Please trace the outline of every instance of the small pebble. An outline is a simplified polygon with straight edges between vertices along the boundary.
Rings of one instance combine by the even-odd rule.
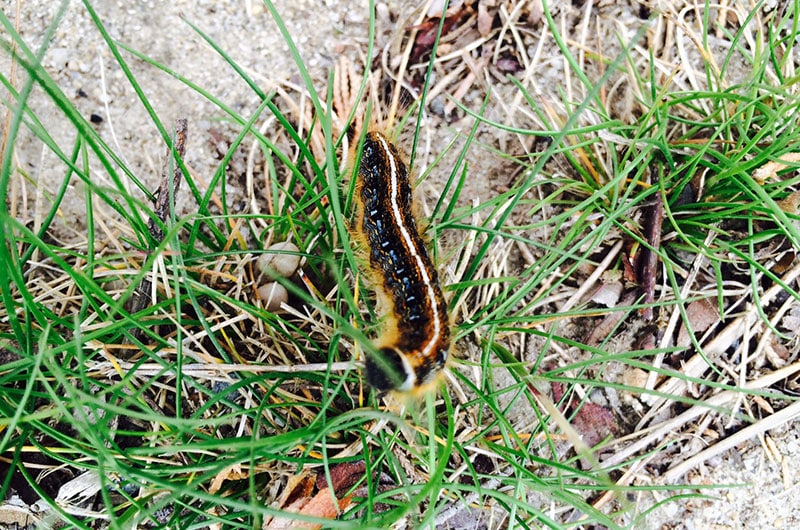
[[[263,273],[274,276],[289,277],[297,270],[300,262],[300,256],[297,254],[286,254],[285,252],[299,253],[298,247],[289,241],[275,243],[269,247],[264,254],[260,255],[257,261],[257,266]]]
[[[288,291],[284,286],[276,282],[270,282],[263,285],[258,288],[258,295],[264,303],[264,306],[267,311],[276,312],[280,310],[281,304],[288,301]]]

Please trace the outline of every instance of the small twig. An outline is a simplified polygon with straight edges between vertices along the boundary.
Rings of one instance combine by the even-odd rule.
[[[703,346],[702,353],[697,353],[685,361],[680,371],[683,376],[671,377],[661,384],[654,395],[658,397],[652,401],[650,412],[640,421],[639,425],[652,418],[662,405],[666,405],[671,402],[664,396],[672,395],[677,396],[683,395],[689,386],[689,378],[702,378],[704,373],[710,368],[706,359],[715,359],[730,347],[733,343],[741,338],[744,328],[759,308],[752,306],[732,321],[724,328],[707,344]],[[800,275],[800,264],[797,264],[780,278],[782,282],[777,282],[768,289],[760,298],[760,307],[767,307],[780,293],[784,292],[784,285],[791,285]]]
[[[677,416],[656,425],[635,433],[627,438],[644,434],[639,440],[626,447],[614,451],[613,454],[603,460],[603,466],[610,467],[620,464],[637,453],[655,444],[663,443],[667,436],[680,430],[682,426],[686,425],[701,415],[718,408],[728,406],[736,400],[740,394],[742,390],[730,390],[722,392],[694,405],[689,409]],[[791,377],[800,372],[800,363],[794,363],[748,383],[743,389],[748,390],[756,390],[766,388]],[[622,439],[616,443],[623,443]]]
[[[659,378],[658,371],[663,365],[665,355],[664,351],[673,345],[674,334],[682,316],[680,309],[676,304],[665,326],[660,332],[662,336],[658,348],[662,351],[654,356],[652,363],[653,368],[650,372],[644,387],[645,391],[652,391],[655,387]],[[690,294],[692,287],[701,271],[705,269],[708,259],[704,254],[698,253],[695,257],[692,265],[681,289],[679,295],[684,301]],[[649,393],[644,393],[641,398],[643,402],[652,405],[660,399],[656,395]],[[716,236],[712,230],[707,236],[703,244],[704,248],[710,248]]]
[[[166,223],[169,214],[180,185],[182,172],[178,160],[184,159],[187,128],[187,119],[179,118],[176,122],[176,128],[174,142],[174,153],[177,158],[172,158],[173,150],[168,146],[162,172],[162,179],[157,192],[154,212],[160,223],[155,218],[151,217],[148,226],[149,231],[155,242],[160,243],[163,238],[163,232],[160,226]],[[169,170],[172,166],[172,178],[169,177]]]
[[[298,364],[296,365],[255,365],[233,364],[199,363],[188,363],[181,366],[181,372],[183,376],[213,380],[226,379],[229,374],[242,373],[260,374],[273,373],[296,373],[328,371],[335,372],[344,372],[355,369],[355,364],[351,361],[344,362]],[[95,372],[105,377],[116,375],[119,371],[126,372],[135,369],[138,377],[153,377],[164,373],[164,366],[159,363],[137,363],[115,360],[98,362],[87,367],[89,372]]]
[[[162,178],[156,194],[154,210],[155,216],[150,218],[148,225],[148,230],[152,238],[150,249],[151,253],[162,241],[164,236],[162,226],[166,224],[170,213],[174,208],[174,200],[179,188],[182,173],[178,160],[184,159],[187,130],[187,119],[180,118],[176,121],[174,142],[172,147],[168,146],[162,170]],[[131,300],[130,313],[135,314],[149,306],[152,302],[151,294],[152,284],[148,278],[143,278],[133,295]],[[142,328],[136,328],[133,333],[138,340],[142,333]],[[169,169],[172,168],[171,175]]]
[[[666,482],[672,482],[682,477],[685,473],[699,464],[731,448],[764,432],[788,423],[800,415],[800,402],[796,402],[760,421],[741,430],[675,466],[671,468],[663,475]]]
[[[644,294],[643,303],[650,304],[654,303],[658,261],[658,250],[660,246],[663,218],[663,204],[661,194],[656,194],[648,205],[644,209],[643,216],[644,236],[648,245],[641,248],[637,261],[637,275]],[[648,321],[653,319],[653,309],[649,305],[641,310],[642,317]],[[657,170],[654,166],[650,172],[650,180],[652,185],[657,185],[659,179]]]

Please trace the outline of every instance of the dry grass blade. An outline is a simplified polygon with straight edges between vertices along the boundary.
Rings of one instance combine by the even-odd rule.
[[[669,469],[664,475],[664,479],[669,482],[673,482],[681,478],[685,473],[706,461],[721,454],[721,453],[770,430],[779,428],[795,420],[800,414],[800,402],[796,402],[779,411],[743,429]]]

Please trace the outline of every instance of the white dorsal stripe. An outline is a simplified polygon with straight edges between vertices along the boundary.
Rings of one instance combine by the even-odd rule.
[[[434,332],[422,350],[422,355],[426,357],[431,356],[441,336],[442,328],[439,308],[434,285],[412,236],[405,224],[398,202],[399,188],[397,163],[385,139],[380,135],[376,135],[389,162],[390,170],[390,201],[393,216],[402,238],[415,260],[428,296],[433,315]]]

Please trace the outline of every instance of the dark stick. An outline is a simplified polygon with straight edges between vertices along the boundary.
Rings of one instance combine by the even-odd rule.
[[[154,210],[155,217],[149,218],[148,229],[152,239],[149,251],[151,252],[162,242],[164,235],[161,226],[166,225],[170,212],[174,207],[174,200],[180,185],[182,172],[178,160],[184,160],[188,121],[184,118],[180,118],[176,121],[174,141],[174,149],[168,146],[162,170],[162,178],[156,194]],[[152,284],[147,278],[143,279],[133,294],[129,311],[134,314],[149,306],[152,302],[150,295]],[[142,336],[142,328],[136,328],[133,332],[134,337],[138,339]],[[172,167],[172,174],[170,175],[170,167]]]
[[[185,145],[187,130],[187,119],[179,118],[176,122],[174,149],[177,159],[172,158],[173,151],[168,145],[162,172],[162,179],[157,192],[154,212],[161,224],[165,224],[169,214],[171,204],[170,199],[174,200],[179,188],[182,174],[178,159],[183,160],[185,153]],[[163,232],[157,220],[151,217],[148,226],[150,233],[157,245],[163,240]],[[169,169],[172,165],[172,179],[169,178]]]
[[[643,303],[648,304],[654,303],[658,263],[658,256],[657,251],[660,247],[663,219],[663,202],[660,194],[655,194],[649,205],[644,209],[643,218],[644,235],[648,245],[642,247],[637,262],[637,271],[644,294]],[[652,321],[653,313],[652,307],[647,307],[641,310],[642,317]],[[659,178],[656,168],[651,168],[651,185],[657,186]]]

